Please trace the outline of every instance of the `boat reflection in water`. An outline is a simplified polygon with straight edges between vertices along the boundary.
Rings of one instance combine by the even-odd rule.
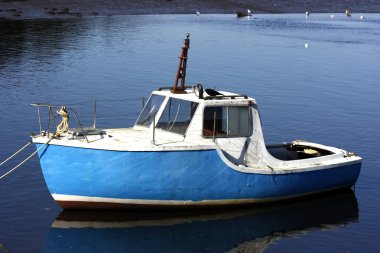
[[[336,193],[332,193],[308,200],[299,200],[287,203],[280,203],[273,205],[244,207],[229,209],[185,210],[169,210],[143,211],[139,210],[119,211],[100,211],[74,210],[64,211],[58,216],[52,225],[45,247],[45,252],[227,252],[264,252],[271,242],[290,235],[302,234],[311,229],[321,228],[329,230],[356,221],[358,217],[358,205],[354,194],[351,189]]]

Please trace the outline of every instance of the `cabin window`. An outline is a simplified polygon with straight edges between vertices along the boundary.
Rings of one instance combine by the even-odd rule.
[[[190,101],[173,98],[170,98],[167,103],[163,112],[158,122],[156,127],[163,130],[184,135],[185,134],[198,105],[198,103]]]
[[[137,125],[148,126],[152,123],[154,117],[161,106],[161,105],[165,98],[164,96],[155,95],[151,95],[139,117],[136,123]]]
[[[247,106],[218,106],[214,107],[205,107],[204,111],[203,130],[203,137],[213,137],[215,132],[215,137],[247,137],[251,135],[251,119],[250,108]]]

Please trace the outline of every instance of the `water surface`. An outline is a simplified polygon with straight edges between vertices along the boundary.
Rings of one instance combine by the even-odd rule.
[[[37,110],[28,105],[35,102],[49,102],[53,104],[65,104],[75,108],[85,125],[92,125],[92,101],[96,98],[98,105],[97,127],[124,127],[133,125],[141,106],[141,97],[147,97],[152,89],[173,84],[181,46],[186,33],[191,34],[187,79],[188,84],[202,83],[206,87],[246,94],[258,100],[266,142],[273,143],[302,139],[344,148],[359,153],[364,160],[360,177],[354,190],[353,202],[357,204],[358,213],[350,216],[335,210],[331,219],[306,222],[298,232],[278,237],[265,247],[265,252],[380,252],[377,235],[380,231],[379,218],[379,175],[376,161],[380,150],[376,142],[380,137],[379,123],[380,37],[380,14],[365,14],[366,19],[361,21],[358,13],[351,18],[336,14],[334,19],[330,19],[328,14],[313,14],[307,20],[303,14],[287,15],[257,15],[253,18],[236,19],[234,15],[203,15],[199,18],[191,15],[120,16],[65,20],[6,22],[0,22],[0,127],[0,160],[2,161],[28,141],[30,132],[38,132]],[[52,224],[61,211],[51,198],[44,182],[37,158],[35,157],[26,164],[0,182],[0,249],[15,252],[32,252],[51,251]],[[275,230],[264,235],[252,233],[247,237],[240,231],[233,232],[236,236],[223,236],[227,246],[219,250],[226,251],[244,243],[276,235]],[[154,234],[155,228],[148,227],[143,234],[130,232],[140,240],[150,231],[154,242],[176,245],[170,237],[162,240]],[[197,250],[210,252],[215,242],[210,233],[206,234]],[[30,147],[24,155],[0,168],[2,174],[23,159],[34,149]],[[265,211],[267,217],[286,220],[279,212]],[[288,226],[283,226],[281,231],[291,230],[296,221],[290,218]],[[230,217],[232,231],[239,230],[238,221]],[[163,228],[165,233],[179,233],[175,226]],[[202,233],[190,227],[184,227],[188,234]],[[255,221],[249,218],[243,221],[254,227]],[[66,248],[61,244],[56,244],[57,250]],[[191,235],[180,240],[195,240]],[[123,231],[123,238],[132,239]],[[324,229],[329,223],[332,229]],[[140,252],[152,252],[147,248]],[[190,224],[199,224],[191,219]],[[225,226],[222,222],[214,226]]]

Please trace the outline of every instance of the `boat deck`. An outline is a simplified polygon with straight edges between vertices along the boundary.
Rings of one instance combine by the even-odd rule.
[[[216,146],[211,139],[198,140],[194,141],[187,139],[185,140],[184,136],[158,129],[155,130],[155,137],[153,141],[153,134],[151,129],[119,128],[114,129],[108,129],[87,131],[86,138],[74,129],[69,130],[68,132],[58,138],[53,138],[49,144],[97,149],[128,151],[152,151],[191,150],[202,150],[215,149]],[[47,136],[36,136],[33,142],[39,142],[44,143],[48,140]]]

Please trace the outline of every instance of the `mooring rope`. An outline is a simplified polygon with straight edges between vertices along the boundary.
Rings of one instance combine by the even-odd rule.
[[[34,152],[20,163],[7,172],[0,176],[0,179],[4,178],[6,176],[11,173],[26,162],[32,157],[43,147],[49,143],[53,138],[50,138],[47,142],[42,145]],[[13,157],[15,155],[14,153]],[[28,145],[30,144],[29,142]]]
[[[4,164],[15,156],[29,145],[33,142],[31,141],[28,142],[28,143],[16,152],[1,163],[0,162],[0,166]]]

